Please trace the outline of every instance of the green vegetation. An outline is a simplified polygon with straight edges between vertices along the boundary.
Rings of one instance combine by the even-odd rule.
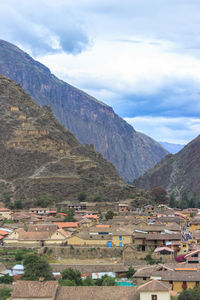
[[[22,200],[15,200],[14,202],[10,202],[8,206],[9,209],[22,209],[23,207],[23,205]]]
[[[13,280],[14,282],[13,276],[8,275],[10,274],[6,274],[0,277],[0,284],[12,284]]]
[[[127,272],[127,278],[130,278],[128,279],[132,278],[136,271],[135,269],[130,266]]]
[[[24,273],[21,278],[23,280],[35,280],[35,281],[39,280],[40,277],[44,278],[44,280],[53,280],[54,278],[52,274],[52,271],[49,264],[48,263],[44,258],[36,254],[31,254],[26,256],[23,262],[24,268]]]
[[[68,215],[66,216],[65,217],[64,222],[76,222],[76,219],[74,217],[74,210],[71,209],[71,210],[64,212]]]
[[[114,286],[118,284],[115,282],[115,278],[113,278],[107,275],[105,275],[101,278],[96,280],[94,280],[90,277],[87,277],[87,278],[83,280],[81,277],[81,273],[78,271],[71,268],[67,268],[69,269],[66,269],[61,272],[62,277],[63,278],[59,279],[59,284],[62,286],[96,286],[94,285],[101,286]]]
[[[78,196],[79,201],[85,201],[87,198],[87,194],[84,192],[80,192]]]
[[[14,249],[0,249],[0,262],[4,263],[7,268],[11,268],[12,267],[16,264],[23,260],[26,256],[28,254],[34,253],[33,250],[29,249],[22,249],[18,250]]]
[[[1,300],[5,300],[11,296],[11,294],[12,290],[10,288],[6,287],[2,287],[0,290],[0,298]]]
[[[147,264],[151,265],[161,263],[162,262],[162,258],[161,258],[158,260],[153,259],[151,255],[149,254],[143,259],[145,260]]]
[[[105,216],[105,218],[106,220],[113,219],[114,214],[115,215],[113,211],[111,210],[109,210],[109,212],[108,210]]]
[[[95,202],[99,202],[103,200],[101,195],[98,194],[94,196],[93,201]]]
[[[39,196],[36,204],[37,204],[37,206],[44,208],[51,206],[53,203],[52,196],[44,194],[45,195],[41,195]]]
[[[81,286],[82,284],[81,274],[80,272],[75,270],[71,268],[67,268],[69,269],[66,269],[61,272],[62,277],[63,278],[59,279],[59,284],[63,286],[69,286],[67,285],[74,286]]]
[[[200,298],[200,287],[195,287],[195,288],[187,290],[182,291],[178,297],[174,299],[181,300],[199,300]]]

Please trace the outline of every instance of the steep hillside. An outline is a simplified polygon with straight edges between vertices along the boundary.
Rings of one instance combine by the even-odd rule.
[[[138,187],[150,190],[153,188],[161,186],[165,188],[169,192],[174,192],[178,197],[185,191],[189,195],[195,194],[200,195],[200,135],[198,137],[185,146],[181,151],[174,155],[168,155],[159,163],[153,168],[147,172],[142,176],[134,181],[134,184]]]
[[[114,113],[113,109],[78,89],[60,80],[50,73],[48,68],[33,59],[27,54],[15,46],[7,42],[0,40],[0,74],[7,76],[18,83],[24,88],[26,92],[32,96],[34,100],[42,106],[45,104],[51,106],[55,116],[65,127],[69,129],[82,144],[93,144],[96,150],[102,154],[107,160],[113,163],[119,173],[127,182],[131,182],[140,175],[153,166],[165,156],[167,152],[161,145],[145,135],[137,132],[126,122]]]
[[[114,201],[136,195],[148,197],[145,192],[141,192],[132,186],[125,184],[119,176],[111,163],[106,161],[101,154],[97,153],[91,146],[82,146],[70,132],[55,119],[49,107],[41,107],[33,101],[31,97],[25,93],[19,85],[7,78],[0,76],[0,167],[0,199],[3,200],[9,193],[13,199],[21,199],[25,202],[30,204],[43,195],[52,195],[55,201],[70,200],[76,200],[79,193],[83,191],[86,192],[91,200],[98,194],[108,201]]]

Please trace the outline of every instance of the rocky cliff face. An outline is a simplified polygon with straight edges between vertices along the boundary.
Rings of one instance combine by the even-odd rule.
[[[25,202],[30,204],[41,195],[52,195],[54,200],[60,201],[65,200],[76,200],[79,193],[83,191],[88,194],[91,201],[96,193],[108,201],[115,201],[136,195],[142,196],[140,191],[132,186],[125,184],[116,171],[113,165],[105,160],[102,155],[98,153],[90,146],[82,146],[70,132],[55,119],[49,107],[41,107],[33,101],[31,97],[23,91],[19,85],[7,78],[0,76],[0,167],[0,199],[4,200],[5,195],[10,194],[13,199],[21,199]],[[146,197],[145,192],[141,193]]]
[[[45,66],[34,60],[27,54],[15,46],[0,39],[0,74],[7,76],[18,83],[24,88],[26,92],[32,96],[34,100],[42,106],[45,104],[51,106],[55,116],[65,127],[69,129],[82,144],[93,144],[96,150],[101,153],[109,161],[113,163],[119,173],[126,181],[131,182],[137,177],[153,166],[165,156],[167,152],[161,145],[145,135],[137,132],[128,124],[122,119],[114,113],[113,109],[85,93],[58,79]]]
[[[195,194],[199,195],[200,193],[200,136],[198,137],[185,146],[181,151],[174,155],[168,155],[159,163],[157,165],[135,181],[134,183],[137,187],[144,188],[148,190],[160,186],[165,188],[169,193],[174,192],[176,196],[180,197],[184,192],[191,196]]]

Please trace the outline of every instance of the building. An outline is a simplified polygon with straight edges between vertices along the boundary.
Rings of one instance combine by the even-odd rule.
[[[156,280],[152,280],[146,283],[145,283],[137,288],[136,293],[137,296],[138,294],[138,300],[170,300],[170,294],[171,286],[160,281]]]
[[[3,217],[1,218],[10,220],[12,216],[13,212],[9,209],[5,208],[0,208],[0,218]]]
[[[45,281],[41,282],[33,281],[27,281],[17,280],[13,285],[12,300],[45,300],[55,300],[56,298],[56,294],[58,287],[58,282],[56,281]]]
[[[130,211],[130,209],[129,205],[124,203],[125,204],[119,204],[118,207],[118,211],[121,213],[126,213]]]
[[[162,247],[169,246],[171,242],[178,242],[178,244],[181,240],[181,234],[177,234],[159,233],[135,232],[133,236],[133,243],[135,247],[136,247],[138,251],[153,251],[158,247]]]
[[[98,227],[94,226],[96,227],[91,227],[86,230],[79,233],[68,238],[68,245],[79,246],[90,246],[117,247],[123,247],[123,246],[128,244],[132,244],[132,232],[127,229],[123,228],[116,228],[108,227],[104,228]]]

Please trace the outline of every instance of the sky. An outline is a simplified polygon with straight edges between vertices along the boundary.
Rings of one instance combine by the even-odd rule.
[[[81,89],[100,100],[113,107],[114,111],[132,125],[137,130],[147,134],[158,141],[166,141],[172,143],[185,144],[200,134],[200,0],[72,0],[8,0],[0,2],[0,38],[16,44],[42,63],[49,67],[56,76]]]

